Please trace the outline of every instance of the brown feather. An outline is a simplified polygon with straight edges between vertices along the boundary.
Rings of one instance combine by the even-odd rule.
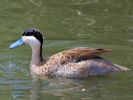
[[[62,64],[69,62],[83,60],[96,57],[102,54],[109,52],[111,52],[111,50],[107,49],[97,48],[93,48],[82,47],[78,48],[75,48],[67,50],[64,51],[56,54],[52,56],[51,56],[49,60],[54,60],[52,59],[57,60],[59,59],[61,65]]]

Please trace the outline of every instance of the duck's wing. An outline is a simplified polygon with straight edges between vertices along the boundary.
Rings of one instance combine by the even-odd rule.
[[[108,49],[98,48],[93,48],[82,47],[78,48],[75,48],[63,51],[59,53],[55,54],[52,56],[51,56],[49,60],[53,60],[61,62],[59,63],[62,64],[75,61],[78,62],[76,61],[85,60],[91,58],[93,58],[105,53],[110,52],[112,51]]]

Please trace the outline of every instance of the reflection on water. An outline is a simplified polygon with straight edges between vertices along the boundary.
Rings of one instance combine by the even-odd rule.
[[[132,0],[127,0],[123,1],[117,0],[53,0],[20,0],[16,1],[7,0],[3,0],[0,4],[0,21],[1,25],[0,30],[0,90],[0,96],[1,100],[45,100],[43,99],[53,100],[100,100],[98,99],[105,100],[109,99],[118,100],[133,100],[132,91],[133,87],[132,70],[133,62],[132,64],[133,54],[133,40],[132,36],[133,30],[133,23]],[[85,79],[64,79],[60,78],[44,79],[34,79],[30,74],[29,65],[31,54],[30,48],[26,46],[23,46],[10,52],[8,46],[18,37],[20,37],[22,31],[29,27],[34,27],[41,30],[45,38],[44,49],[43,53],[44,57],[49,56],[57,52],[73,47],[83,46],[94,47],[98,47],[109,48],[113,50],[112,54],[104,57],[116,63],[127,67],[131,69],[131,71],[124,73],[119,73],[114,75],[108,76],[96,77],[92,77]]]
[[[112,77],[108,76],[109,77],[97,77],[86,79],[78,80],[80,79],[67,79],[59,78],[49,79],[41,80],[37,79],[33,79],[31,83],[30,96],[30,100],[39,100],[44,98],[51,99],[56,99],[54,98],[61,99],[69,99],[67,100],[74,99],[74,100],[79,99],[83,100],[90,99],[103,99],[104,100],[108,99],[108,96],[112,96],[112,97],[116,96],[111,94],[117,94],[117,96],[121,96],[120,98],[126,97],[127,95],[127,93],[124,93],[126,94],[122,96],[121,94],[121,90],[116,91],[112,91],[112,89],[120,89],[115,85],[120,84],[120,80],[123,80],[124,82],[123,78],[120,79],[116,77]],[[125,91],[127,91],[124,86],[120,88],[124,90]],[[15,93],[19,96],[15,98],[19,98],[21,95],[17,93]],[[127,86],[126,84],[123,85]],[[127,88],[130,90],[132,89]],[[122,84],[121,86],[123,86]],[[103,79],[100,79],[101,78]]]

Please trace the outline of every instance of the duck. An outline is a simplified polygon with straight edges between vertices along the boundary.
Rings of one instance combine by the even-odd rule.
[[[32,73],[33,74],[39,76],[48,76],[63,77],[82,78],[88,77],[91,76],[97,76],[106,75],[111,73],[118,72],[128,71],[129,69],[126,67],[115,64],[110,61],[109,61],[102,57],[100,56],[103,54],[111,52],[113,50],[102,48],[97,48],[81,47],[77,47],[68,49],[61,52],[59,52],[47,58],[43,59],[42,54],[42,50],[44,39],[43,35],[42,34],[38,29],[32,28],[28,28],[23,32],[21,37],[16,41],[9,46],[10,49],[14,49],[24,44],[28,44],[31,47],[32,53],[30,65],[30,69]]]

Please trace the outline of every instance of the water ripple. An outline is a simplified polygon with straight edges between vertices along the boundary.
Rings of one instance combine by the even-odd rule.
[[[85,0],[71,0],[75,3],[70,4],[73,5],[85,5],[89,4],[98,3],[98,0],[87,0],[89,1]]]

